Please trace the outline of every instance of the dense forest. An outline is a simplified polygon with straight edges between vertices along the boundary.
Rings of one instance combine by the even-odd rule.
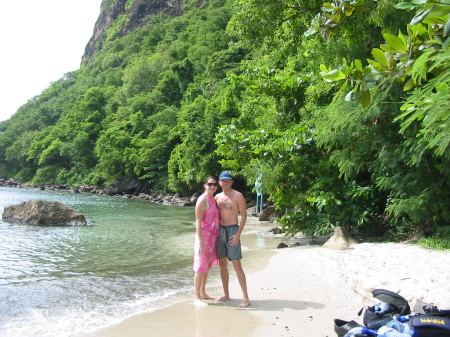
[[[286,232],[319,233],[335,225],[403,238],[419,230],[449,237],[450,175],[450,5],[449,1],[414,0],[408,3],[395,0],[338,0],[328,3],[318,0],[210,0],[206,1],[186,1],[180,16],[152,15],[146,24],[123,36],[118,33],[127,20],[126,13],[112,23],[102,38],[102,47],[76,71],[68,73],[21,107],[9,120],[0,123],[0,175],[32,184],[104,185],[123,177],[146,181],[153,190],[189,194],[197,190],[206,176],[228,169],[246,182],[249,191],[259,175],[262,179],[263,191],[271,203],[286,213],[280,221]],[[104,1],[103,7],[115,1]]]

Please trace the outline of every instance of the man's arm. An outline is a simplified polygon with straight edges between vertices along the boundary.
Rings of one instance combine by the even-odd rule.
[[[238,244],[240,240],[240,237],[245,225],[247,218],[247,213],[246,204],[245,200],[243,196],[240,192],[238,192],[237,197],[238,215],[240,212],[241,219],[240,219],[238,232],[234,235],[230,237],[230,245],[234,246]]]

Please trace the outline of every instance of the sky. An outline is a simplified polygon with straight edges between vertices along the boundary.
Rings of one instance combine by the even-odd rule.
[[[61,78],[66,73],[79,69],[84,50],[91,36],[100,11],[101,0],[12,0],[3,2],[0,11],[0,121],[6,120],[17,111],[19,107],[44,90],[53,82]]]

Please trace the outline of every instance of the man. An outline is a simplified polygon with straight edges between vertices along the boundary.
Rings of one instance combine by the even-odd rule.
[[[241,264],[242,253],[241,250],[240,237],[245,225],[247,218],[246,204],[243,195],[232,188],[233,178],[229,172],[222,172],[219,177],[219,184],[223,191],[215,196],[219,207],[220,217],[220,226],[216,249],[217,257],[219,260],[220,271],[224,292],[224,296],[218,300],[229,300],[229,282],[228,263],[227,258],[231,261],[237,276],[241,288],[243,293],[243,300],[239,306],[241,308],[249,307],[250,303],[247,291],[246,277]],[[238,222],[238,216],[240,213],[240,222]]]

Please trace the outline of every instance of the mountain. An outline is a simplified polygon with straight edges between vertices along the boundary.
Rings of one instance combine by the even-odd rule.
[[[93,34],[86,46],[83,60],[91,61],[94,53],[102,48],[106,32],[110,26],[120,18],[125,23],[121,26],[117,36],[122,37],[137,28],[145,26],[148,22],[149,17],[158,14],[163,13],[170,16],[178,16],[182,14],[183,0],[137,0],[132,2],[131,7],[128,0],[118,0],[109,5],[112,1],[106,0],[102,3],[102,10],[96,22]]]

